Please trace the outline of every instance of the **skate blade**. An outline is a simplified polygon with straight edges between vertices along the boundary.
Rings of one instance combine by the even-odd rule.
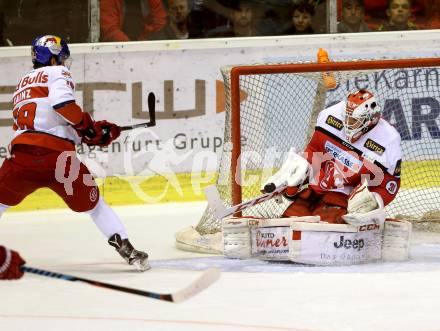
[[[142,263],[140,261],[136,261],[132,264],[138,271],[142,272],[146,271],[150,269],[151,269],[151,267],[147,261],[146,261]]]

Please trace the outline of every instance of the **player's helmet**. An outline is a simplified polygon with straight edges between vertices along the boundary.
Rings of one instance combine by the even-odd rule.
[[[344,125],[344,131],[347,137],[347,140],[352,143],[359,139],[362,134],[363,134],[376,125],[380,118],[381,114],[381,110],[375,99],[373,93],[364,89],[362,89],[348,95],[345,108],[343,121]]]
[[[58,64],[62,64],[64,60],[70,57],[70,52],[67,44],[64,40],[57,36],[51,35],[43,35],[45,36],[40,36],[34,39],[32,43],[32,61],[34,64],[38,63],[44,66],[50,64],[50,59],[54,56]]]

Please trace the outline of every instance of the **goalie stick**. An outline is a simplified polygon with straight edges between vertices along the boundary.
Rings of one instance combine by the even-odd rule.
[[[150,92],[148,96],[148,103],[149,117],[150,121],[145,123],[136,124],[134,125],[122,126],[120,127],[121,131],[131,130],[136,128],[140,128],[151,127],[156,125],[155,116],[155,103],[156,101],[155,96],[153,92]]]
[[[221,199],[218,191],[215,185],[210,186],[205,188],[205,194],[207,198],[209,207],[214,211],[214,215],[219,219],[222,219],[226,217],[242,211],[250,207],[263,202],[271,199],[276,196],[284,193],[288,186],[284,184],[282,184],[271,192],[263,194],[255,198],[245,202],[235,205],[231,207],[225,207]]]
[[[62,279],[68,281],[77,281],[86,283],[95,286],[143,296],[158,300],[167,301],[175,303],[179,303],[188,300],[210,286],[220,278],[220,270],[215,268],[211,268],[207,270],[195,281],[186,287],[176,292],[163,294],[149,291],[145,291],[116,285],[83,278],[60,273],[57,273],[45,270],[25,266],[21,266],[21,271],[48,277]]]

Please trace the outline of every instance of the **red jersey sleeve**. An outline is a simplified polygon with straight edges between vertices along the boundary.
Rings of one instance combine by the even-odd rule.
[[[395,198],[400,187],[400,158],[394,167],[396,170],[391,174],[388,172],[389,170],[380,165],[370,163],[361,169],[361,175],[367,175],[369,179],[368,181],[369,185],[368,187],[371,192],[375,192],[379,194],[383,201],[385,206],[387,205]],[[365,164],[369,161],[364,161]]]

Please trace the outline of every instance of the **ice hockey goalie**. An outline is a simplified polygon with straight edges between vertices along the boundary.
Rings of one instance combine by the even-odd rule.
[[[386,219],[384,207],[394,199],[400,187],[400,171],[401,157],[400,136],[396,129],[381,117],[381,109],[372,92],[362,89],[349,94],[347,99],[321,111],[318,117],[314,132],[308,144],[302,153],[290,152],[280,170],[264,182],[261,188],[263,192],[269,192],[282,185],[288,185],[284,198],[292,200],[280,219],[231,218],[223,221],[224,254],[229,257],[247,258],[253,256],[271,260],[288,260],[296,262],[321,265],[354,264],[374,261],[382,259],[391,260],[403,260],[408,258],[409,238],[411,231],[411,226],[409,222]]]

